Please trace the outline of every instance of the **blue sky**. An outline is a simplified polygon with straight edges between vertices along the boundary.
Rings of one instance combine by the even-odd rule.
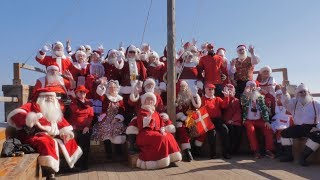
[[[176,0],[176,44],[180,47],[180,39],[189,40],[196,38],[200,44],[205,41],[213,42],[216,47],[223,47],[227,49],[227,57],[231,59],[236,56],[235,48],[239,44],[253,44],[262,61],[256,68],[257,70],[264,65],[269,65],[273,68],[288,67],[290,82],[294,84],[305,82],[312,92],[320,92],[320,86],[318,82],[320,62],[318,54],[320,45],[320,14],[319,10],[320,0],[270,0],[266,1],[258,0],[245,0],[237,1],[227,0],[223,1],[205,0]],[[140,46],[144,25],[150,0],[93,0],[89,1],[83,0],[59,0],[51,1],[35,0],[31,1],[3,0],[0,7],[0,22],[1,26],[0,41],[0,57],[2,64],[0,68],[0,85],[11,84],[13,76],[12,69],[12,62],[26,62],[32,65],[39,65],[34,61],[35,52],[47,42],[54,42],[58,40],[63,42],[67,39],[71,39],[73,47],[83,44],[89,44],[95,48],[101,42],[106,49],[117,48],[121,40],[125,45],[134,44]],[[144,41],[150,43],[153,49],[161,54],[166,43],[166,0],[153,0],[149,19],[145,35]],[[43,75],[41,74],[23,71],[23,81],[27,84],[34,84],[36,78]],[[276,79],[281,80],[281,76],[275,74]],[[4,113],[1,106],[0,113]]]

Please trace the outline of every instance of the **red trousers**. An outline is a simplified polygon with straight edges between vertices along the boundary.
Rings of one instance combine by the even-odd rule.
[[[256,133],[256,129],[260,129],[263,133],[265,138],[265,146],[266,150],[272,150],[274,149],[273,138],[273,133],[272,129],[265,126],[265,121],[261,119],[257,120],[251,120],[247,119],[244,124],[245,128],[246,128],[247,134],[249,140],[250,146],[252,151],[259,151],[259,146],[257,140]]]

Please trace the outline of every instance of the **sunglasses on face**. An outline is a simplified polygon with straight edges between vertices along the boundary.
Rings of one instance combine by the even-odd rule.
[[[215,89],[213,88],[209,88],[210,89],[207,89],[211,91]]]
[[[127,53],[137,53],[134,51],[130,51]]]
[[[300,91],[299,94],[307,93],[307,91]]]

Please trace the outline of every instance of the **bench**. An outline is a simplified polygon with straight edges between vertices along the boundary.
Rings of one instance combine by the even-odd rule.
[[[42,173],[40,169],[41,169],[37,161],[39,154],[35,153],[33,154],[25,154],[21,157],[1,157],[0,160],[0,179],[15,179],[19,180],[38,179],[36,178],[41,179],[42,177]],[[7,125],[6,123],[0,123],[0,151],[2,151],[3,144],[6,138],[5,133],[5,132]]]

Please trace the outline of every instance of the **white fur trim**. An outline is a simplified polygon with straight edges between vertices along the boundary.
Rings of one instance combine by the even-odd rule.
[[[201,83],[203,82],[198,80],[196,83],[196,86],[200,89],[202,90],[204,85],[205,84]]]
[[[106,87],[104,85],[100,84],[100,86],[99,84],[96,90],[96,93],[101,96],[103,96],[106,92]]]
[[[151,118],[152,117],[144,117],[143,120],[143,128],[148,127],[150,126]]]
[[[126,130],[126,133],[127,135],[132,134],[138,134],[139,133],[139,129],[135,126],[128,126]]]
[[[302,82],[296,89],[295,93],[297,94],[298,93],[301,91],[304,91],[302,90],[309,92],[309,88],[304,84]]]
[[[115,60],[114,65],[117,69],[121,70],[123,68],[124,64],[124,60],[122,58],[120,62],[120,64],[118,60]]]
[[[74,152],[72,156],[69,156],[69,154],[63,142],[59,139],[55,139],[58,143],[61,150],[70,168],[73,168],[74,166],[74,165],[81,156],[83,153],[82,149],[78,146],[77,150]]]
[[[174,133],[176,132],[176,129],[174,125],[172,124],[165,126],[165,129],[167,132]]]
[[[55,151],[56,155],[58,158],[58,159],[52,158],[54,157],[47,155],[49,156],[39,156],[37,160],[38,160],[38,162],[41,166],[45,166],[50,167],[56,172],[60,171],[59,170],[60,160],[59,162],[59,150],[57,141],[54,138],[53,140],[55,144]]]
[[[123,100],[123,97],[119,95],[118,95],[115,97],[111,96],[108,94],[106,94],[107,98],[112,102],[117,102]]]
[[[101,114],[98,118],[99,123],[100,122],[106,117],[106,113]]]
[[[139,158],[138,159],[136,164],[138,168],[145,169],[158,169],[163,168],[169,166],[171,162],[177,162],[182,160],[182,156],[180,152],[174,152],[176,153],[168,154],[170,155],[166,157],[156,161],[144,161]]]
[[[43,92],[39,93],[39,96],[46,96],[44,95],[56,96],[56,93],[54,92]]]
[[[15,123],[13,122],[11,118],[15,115],[20,113],[24,114],[28,114],[27,113],[25,110],[18,108],[16,109],[15,109],[8,114],[7,119],[7,123],[11,126],[19,130],[23,128],[21,128],[17,127]]]
[[[34,112],[29,112],[28,114],[27,112],[26,119],[26,126],[30,127],[31,128],[35,125],[38,120],[42,115],[40,112],[41,116]]]
[[[154,106],[157,102],[157,99],[154,93],[150,92],[148,92],[144,94],[141,96],[141,104],[144,105],[144,103],[147,97],[151,97],[154,101]]]
[[[124,135],[120,135],[110,138],[110,141],[114,144],[124,144],[126,140],[126,136]]]
[[[260,75],[263,71],[268,70],[270,74],[271,72],[272,74],[272,70],[270,66],[267,65],[263,67],[259,70]]]
[[[37,58],[41,60],[45,58],[46,54],[47,53],[42,52],[45,54],[41,55],[40,52],[41,51],[38,51],[37,56]]]
[[[165,121],[169,120],[169,115],[168,114],[163,112],[164,113],[161,113],[159,114],[163,121]]]
[[[69,126],[64,127],[60,129],[60,134],[66,134],[70,135],[70,138],[73,139],[74,137],[73,128],[70,124]]]
[[[151,83],[152,84],[155,86],[155,84],[156,84],[154,79],[150,78],[148,78],[144,81],[143,86],[144,88],[146,85]]]
[[[196,99],[195,101],[193,96],[193,98],[191,98],[193,106],[198,109],[199,108],[201,107],[201,99],[199,95],[197,93],[195,97],[196,97]]]
[[[185,114],[182,112],[180,112],[176,114],[176,119],[178,120],[185,121],[187,119],[187,115],[186,117]]]
[[[315,142],[310,139],[308,139],[305,145],[314,151],[315,151],[320,147],[319,143]]]
[[[123,122],[124,120],[124,116],[120,114],[118,114],[114,117],[120,120],[120,122]]]
[[[181,146],[181,150],[190,149],[191,149],[191,147],[190,143],[182,143]]]
[[[135,97],[134,93],[131,93],[129,97],[132,102],[137,102],[139,100],[140,96],[139,94]]]
[[[130,86],[121,86],[120,89],[120,94],[130,94],[132,91],[132,87]]]
[[[291,146],[293,143],[291,138],[282,138],[281,136],[281,144],[285,146]]]
[[[194,142],[195,146],[201,147],[203,144],[203,142],[196,140]]]
[[[183,125],[183,123],[179,121],[180,122],[176,122],[176,126],[177,128],[181,128]]]
[[[164,82],[160,82],[159,87],[160,90],[164,92],[166,92],[167,88],[166,84]]]

